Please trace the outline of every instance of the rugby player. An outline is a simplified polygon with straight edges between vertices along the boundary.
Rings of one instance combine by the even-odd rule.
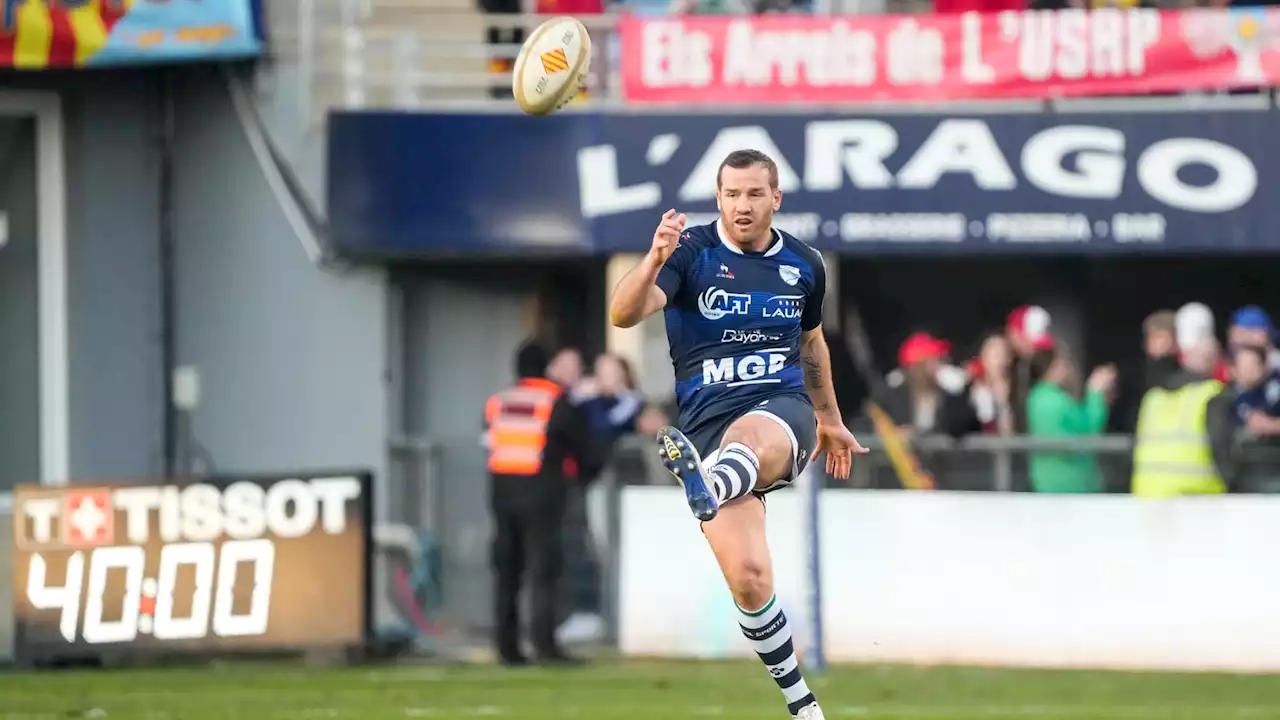
[[[717,179],[718,222],[685,230],[686,216],[666,211],[644,260],[618,283],[609,311],[612,324],[630,328],[662,308],[675,372],[680,428],[664,427],[657,437],[665,466],[683,485],[689,506],[701,526],[736,602],[739,626],[784,694],[791,716],[806,720],[823,720],[823,712],[801,676],[789,626],[774,594],[771,560],[765,530],[764,494],[793,483],[812,456],[825,451],[827,472],[847,479],[853,455],[867,452],[844,425],[833,392],[829,354],[821,329],[826,273],[819,253],[797,239],[772,227],[772,217],[782,204],[776,164],[763,152],[744,150],[731,153],[720,166]]]

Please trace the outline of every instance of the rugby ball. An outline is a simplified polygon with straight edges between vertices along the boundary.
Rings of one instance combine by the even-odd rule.
[[[524,112],[535,116],[547,115],[570,103],[586,83],[591,57],[591,39],[584,25],[574,17],[562,16],[549,19],[536,28],[524,43],[514,63],[512,81],[515,100]]]

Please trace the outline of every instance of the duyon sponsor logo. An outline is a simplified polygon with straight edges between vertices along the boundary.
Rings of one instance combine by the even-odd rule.
[[[760,330],[747,330],[749,331],[727,329],[723,331],[721,341],[723,343],[741,343],[745,344],[750,343],[775,342],[781,340],[781,334],[768,333]]]

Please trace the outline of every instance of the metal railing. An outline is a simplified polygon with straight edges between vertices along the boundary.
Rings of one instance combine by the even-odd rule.
[[[489,560],[490,523],[484,449],[474,441],[445,442],[406,438],[391,442],[392,472],[390,487],[393,515],[385,521],[417,528],[438,543],[441,555],[440,582],[443,596],[437,620],[461,636],[484,639],[490,624],[491,574]],[[935,436],[914,437],[910,444],[933,473],[941,490],[996,491],[1024,491],[1029,489],[1028,460],[1035,453],[1080,453],[1093,458],[1106,492],[1127,493],[1133,440],[1127,435],[1062,438],[971,436],[957,439]],[[567,534],[588,539],[568,542],[564,596],[589,594],[600,598],[599,610],[606,624],[605,643],[614,639],[622,487],[675,484],[662,468],[647,438],[631,437],[621,441],[607,469],[569,511]],[[1280,440],[1259,439],[1243,432],[1236,437],[1235,456],[1246,491],[1280,493]],[[901,488],[884,453],[875,452],[855,462],[853,477],[843,482],[828,478],[827,488]],[[866,432],[862,442],[877,451],[883,446],[873,434]],[[581,575],[572,570],[593,564],[597,571]]]
[[[1069,452],[1086,453],[1113,466],[1122,466],[1134,448],[1132,438],[1126,435],[1092,436],[1073,438],[1041,438],[1029,436],[1001,436],[975,435],[959,438],[940,435],[927,435],[909,440],[909,445],[938,481],[939,489],[1007,492],[1026,490],[1029,486],[1026,464],[1027,455],[1037,452]],[[856,464],[848,484],[862,488],[889,488],[901,486],[885,454],[874,452]],[[879,437],[870,434],[864,444],[874,451],[884,449]]]
[[[296,66],[317,122],[332,108],[422,109],[438,111],[517,112],[509,96],[510,76],[488,70],[490,59],[514,60],[521,46],[516,43],[486,43],[488,28],[529,31],[549,17],[535,14],[491,15],[474,10],[463,0],[445,6],[409,0],[281,0],[270,28],[275,62]],[[1175,96],[1075,98],[1044,100],[988,100],[927,104],[877,103],[849,103],[847,107],[863,112],[923,112],[943,110],[958,112],[1021,112],[1168,111],[1214,109],[1266,109],[1275,104],[1272,92],[1245,94],[1196,93]],[[617,70],[617,14],[580,17],[594,36],[595,44],[588,99],[570,105],[565,111],[614,110],[668,112],[671,107],[629,107],[621,94]],[[789,104],[734,108],[744,112],[813,112],[813,105]],[[688,107],[680,111],[721,112],[720,107]]]

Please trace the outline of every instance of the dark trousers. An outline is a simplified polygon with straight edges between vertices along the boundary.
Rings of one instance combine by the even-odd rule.
[[[491,479],[491,503],[495,524],[492,560],[496,578],[495,600],[496,642],[499,653],[507,660],[520,655],[519,596],[526,574],[529,582],[531,612],[530,637],[536,654],[544,656],[558,654],[555,633],[557,625],[557,589],[563,566],[563,548],[562,531],[565,509],[565,484],[557,478],[493,475]]]
[[[574,488],[569,494],[565,513],[563,534],[566,571],[561,582],[562,594],[562,617],[566,619],[575,612],[597,613],[601,611],[600,570],[586,510],[586,496],[582,488]]]

